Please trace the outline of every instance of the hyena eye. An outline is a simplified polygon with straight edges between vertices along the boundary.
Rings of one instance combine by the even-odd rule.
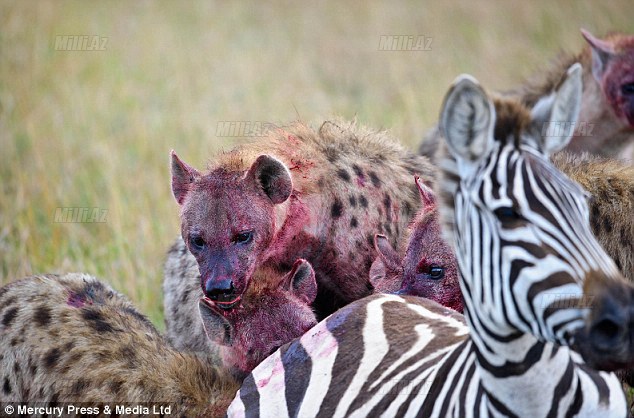
[[[234,235],[233,240],[234,243],[239,244],[246,244],[250,242],[253,238],[253,231],[245,231]]]
[[[197,235],[191,235],[190,240],[191,246],[195,249],[200,250],[204,249],[205,245],[205,241],[204,240],[201,236]]]
[[[634,82],[630,82],[632,83],[627,83],[622,85],[621,88],[622,94],[625,95],[634,95]]]
[[[422,260],[417,267],[416,273],[419,275],[424,275],[434,280],[439,280],[443,278],[445,273],[445,268],[434,264],[429,264],[424,260]]]
[[[432,265],[429,270],[429,276],[433,279],[438,280],[444,277],[445,270],[443,267]]]

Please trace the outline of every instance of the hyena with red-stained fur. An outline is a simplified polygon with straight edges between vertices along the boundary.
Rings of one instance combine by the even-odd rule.
[[[256,270],[240,305],[230,310],[224,310],[207,300],[207,310],[202,321],[198,303],[204,296],[199,284],[200,275],[196,261],[187,249],[182,240],[178,239],[169,251],[164,270],[164,308],[167,340],[178,350],[192,352],[209,357],[212,362],[219,361],[239,377],[247,373],[275,349],[301,335],[317,323],[310,306],[316,297],[317,289],[314,272],[310,264],[304,260],[297,260],[290,272],[280,279],[280,274],[268,268],[261,267]]]
[[[547,71],[542,72],[527,81],[517,89],[504,93],[507,97],[521,101],[523,105],[533,108],[539,104],[552,100],[552,94],[561,82],[568,68],[575,62],[581,63],[583,70],[582,78],[583,89],[580,113],[573,137],[565,150],[574,153],[588,152],[605,157],[626,159],[631,161],[634,156],[634,36],[621,33],[612,33],[601,39],[595,37],[589,32],[582,30],[583,37],[588,41],[584,48],[577,54],[566,54],[558,58]],[[437,127],[429,132],[419,146],[419,153],[433,159],[439,144],[440,135]],[[545,135],[563,135],[565,130],[569,128],[568,121],[549,121],[542,127]]]
[[[215,301],[218,306],[229,309],[238,304],[256,267],[264,265],[287,272],[296,258],[304,258],[314,266],[319,290],[315,306],[322,316],[351,301],[370,294],[373,289],[367,276],[375,255],[373,246],[375,233],[385,234],[395,247],[420,205],[417,189],[410,179],[416,173],[426,181],[432,181],[434,170],[427,159],[410,154],[384,133],[371,131],[349,122],[326,122],[316,131],[301,123],[270,131],[266,138],[243,145],[217,156],[206,173],[201,173],[183,162],[172,152],[172,187],[174,196],[181,207],[181,235],[189,250],[197,260],[200,272],[200,285],[208,298]]]
[[[421,197],[422,207],[409,228],[410,235],[405,237],[401,245],[395,250],[385,236],[378,233],[375,237],[375,247],[378,255],[370,270],[370,280],[377,292],[416,296],[428,298],[462,313],[463,309],[462,295],[459,287],[458,270],[454,252],[442,237],[435,196],[434,192],[416,176],[415,181]]]
[[[176,350],[161,336],[147,318],[137,311],[127,299],[106,284],[86,274],[71,274],[34,276],[11,283],[0,289],[0,402],[42,402],[50,405],[63,402],[80,402],[95,405],[104,403],[149,402],[173,405],[172,413],[187,416],[222,416],[240,381],[222,366],[212,364],[207,357]],[[253,310],[236,311],[234,317],[220,320],[203,300],[199,305],[200,313],[210,331],[231,324],[222,334],[239,343],[253,344],[242,348],[251,355],[258,350],[264,337],[255,337],[266,324],[261,322],[254,326],[235,326],[240,320],[248,322],[253,317],[269,316],[269,321],[276,323],[284,315],[295,316],[298,309],[283,300],[274,300]],[[301,286],[310,286],[312,275],[304,265]],[[269,353],[260,353],[262,359]],[[317,291],[313,280],[313,292]]]

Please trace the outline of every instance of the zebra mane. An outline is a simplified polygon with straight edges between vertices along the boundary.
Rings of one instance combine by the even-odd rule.
[[[529,151],[527,154],[526,160],[534,172],[540,173],[549,183],[555,186],[553,189],[560,190],[564,193],[576,195],[583,195],[587,196],[590,194],[576,182],[572,180],[553,165],[549,160],[538,154]]]

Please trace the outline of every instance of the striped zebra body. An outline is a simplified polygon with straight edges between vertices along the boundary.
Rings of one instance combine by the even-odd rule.
[[[539,415],[531,412],[530,416],[548,416],[549,411],[557,411],[561,398],[583,394],[583,398],[596,400],[600,403],[617,407],[616,412],[601,408],[581,410],[581,402],[574,408],[579,416],[598,417],[623,412],[625,407],[619,382],[614,376],[585,367],[580,357],[567,348],[547,343],[541,344],[541,352],[530,376],[521,376],[520,388],[512,387],[513,375],[506,378],[509,390],[517,395],[514,412],[490,399],[481,379],[481,368],[476,367],[477,354],[462,315],[427,299],[389,295],[375,295],[351,304],[329,317],[298,340],[282,348],[262,363],[248,376],[228,412],[228,416],[251,416],[254,409],[262,418],[269,417],[418,416],[429,417],[522,416],[522,411],[540,411]],[[529,389],[523,380],[529,378],[535,382],[542,396],[530,400],[524,395]],[[568,384],[568,380],[572,381],[565,393],[559,393],[556,387]],[[532,401],[538,405],[525,405]]]
[[[634,292],[593,237],[588,224],[588,209],[583,190],[553,167],[546,157],[564,146],[569,138],[543,138],[537,126],[545,120],[576,120],[581,92],[580,67],[574,65],[550,103],[530,112],[513,101],[497,108],[474,79],[464,77],[457,80],[445,99],[440,124],[448,143],[439,181],[441,213],[448,238],[455,245],[465,303],[464,317],[429,300],[386,294],[357,301],[332,315],[299,339],[283,347],[248,376],[229,409],[228,416],[299,417],[390,416],[457,417],[569,417],[625,417],[627,408],[620,382],[610,371],[633,363],[629,326]]]

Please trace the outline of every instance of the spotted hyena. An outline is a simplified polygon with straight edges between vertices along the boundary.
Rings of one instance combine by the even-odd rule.
[[[426,297],[453,309],[459,312],[463,311],[462,296],[459,286],[457,265],[453,249],[443,239],[439,222],[435,196],[434,192],[420,181],[418,177],[414,179],[418,187],[422,203],[422,207],[410,227],[411,231],[405,242],[405,249],[395,250],[384,235],[376,234],[375,239],[375,245],[378,255],[370,271],[370,280],[377,292],[394,293]]]
[[[434,171],[427,159],[410,154],[383,132],[374,132],[349,122],[326,122],[316,131],[301,123],[271,131],[265,139],[249,143],[217,156],[204,174],[183,162],[172,152],[172,191],[181,208],[181,234],[184,242],[197,261],[200,273],[200,285],[207,296],[219,306],[228,309],[236,305],[247,288],[248,280],[258,266],[269,266],[282,271],[289,271],[295,260],[301,258],[308,260],[315,269],[319,293],[315,304],[322,316],[349,302],[372,293],[367,274],[375,257],[373,245],[375,233],[383,233],[394,246],[399,241],[420,205],[417,191],[410,178],[417,173],[426,181],[432,181]]]
[[[575,128],[573,137],[565,151],[576,153],[588,152],[605,157],[627,159],[631,161],[634,156],[634,36],[620,33],[612,33],[601,39],[582,29],[583,36],[588,43],[578,54],[568,54],[559,58],[549,69],[528,80],[518,89],[505,93],[508,97],[517,99],[530,108],[535,108],[539,103],[546,104],[552,99],[552,93],[560,83],[568,68],[575,62],[581,63],[583,68],[583,88],[581,108],[577,124],[573,127],[566,121],[547,121],[541,128],[544,136],[563,135],[567,129]],[[419,153],[433,158],[438,146],[440,135],[438,129],[434,127],[420,144]]]
[[[310,305],[314,300],[317,292],[314,272],[310,264],[304,260],[298,260],[284,277],[269,268],[259,268],[250,282],[240,305],[230,310],[219,309],[215,304],[207,301],[202,319],[198,303],[204,296],[199,284],[200,275],[196,261],[187,249],[182,240],[178,239],[170,250],[165,264],[163,288],[166,336],[172,345],[182,351],[190,351],[209,357],[213,362],[217,358],[238,377],[250,371],[275,349],[301,335],[317,323]]]
[[[152,324],[123,296],[104,283],[87,274],[75,274],[34,276],[11,283],[0,289],[0,402],[42,402],[52,405],[68,402],[81,402],[85,404],[154,402],[173,405],[172,413],[193,417],[200,413],[207,416],[222,416],[240,381],[224,367],[210,363],[208,357],[176,350],[160,335]],[[254,353],[266,344],[267,332],[259,336],[260,327],[238,326],[253,317],[269,316],[271,322],[279,322],[282,316],[296,316],[297,306],[281,307],[282,302],[259,305],[259,309],[235,310],[233,318],[219,319],[205,302],[201,300],[200,311],[206,330],[216,332],[220,327],[223,337],[238,343],[251,344],[236,353]],[[305,280],[297,285],[309,285],[312,275],[300,261]]]

